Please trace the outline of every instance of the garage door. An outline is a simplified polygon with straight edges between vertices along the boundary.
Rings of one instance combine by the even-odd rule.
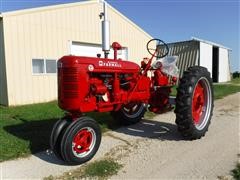
[[[102,59],[104,57],[104,53],[103,53],[101,45],[95,44],[88,44],[84,43],[72,42],[71,47],[71,55],[81,56],[96,57],[97,57],[97,54],[101,54]],[[127,60],[128,58],[128,49],[124,47],[123,49],[118,51],[118,58],[120,58],[124,60]],[[113,49],[111,48],[109,56],[110,59],[113,59]]]

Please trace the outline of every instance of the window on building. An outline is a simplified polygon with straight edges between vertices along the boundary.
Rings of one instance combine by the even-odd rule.
[[[33,73],[35,74],[39,74],[44,73],[44,60],[42,59],[33,59],[32,61],[32,65]]]
[[[32,68],[33,74],[55,74],[57,69],[57,65],[56,60],[46,59],[32,59]]]
[[[46,60],[46,73],[56,73],[56,60]]]

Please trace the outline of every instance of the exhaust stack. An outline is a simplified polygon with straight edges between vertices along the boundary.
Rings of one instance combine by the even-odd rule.
[[[105,59],[106,58],[108,58],[108,56],[110,49],[110,22],[108,21],[107,6],[107,2],[106,2],[103,0],[102,0],[103,6],[103,11],[100,15],[100,19],[101,19],[103,15],[104,18],[102,22],[102,49],[104,52]]]

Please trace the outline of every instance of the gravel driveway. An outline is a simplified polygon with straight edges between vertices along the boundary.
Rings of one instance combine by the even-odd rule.
[[[141,178],[148,179],[152,178],[165,179],[215,179],[219,176],[227,176],[235,166],[240,152],[239,147],[240,92],[220,100],[215,101],[215,106],[212,121],[206,136],[199,140],[191,141],[187,141],[183,140],[177,130],[175,123],[175,114],[172,112],[156,116],[153,120],[144,120],[140,123],[130,126],[121,128],[113,132],[109,132],[104,135],[102,143],[98,152],[92,161],[98,159],[106,157],[113,157],[124,166],[117,175],[110,178],[115,179],[137,179]],[[77,168],[79,166],[65,166],[62,162],[57,160],[54,155],[50,153],[43,152],[26,158],[0,163],[0,179],[24,178],[32,179],[33,178],[42,178],[51,175],[57,176],[66,171]]]
[[[128,158],[122,158],[122,163],[125,164],[124,168],[112,179],[139,178],[187,179],[215,179],[219,176],[225,176],[229,174],[232,169],[234,169],[240,152],[239,147],[239,131],[240,109],[240,92],[220,100],[215,101],[215,106],[211,125],[205,137],[199,140],[191,141],[186,141],[182,140],[177,131],[174,121],[175,117],[173,113],[158,116],[152,121],[147,120],[130,128],[119,130],[123,134],[128,134],[139,138],[142,137],[140,141],[138,139],[138,148],[134,149]],[[132,136],[128,136],[126,139],[132,139]]]

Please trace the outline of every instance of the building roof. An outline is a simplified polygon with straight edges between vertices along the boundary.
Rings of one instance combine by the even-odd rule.
[[[96,0],[93,0],[91,1],[85,1],[69,3],[58,4],[54,5],[44,6],[32,8],[23,9],[15,10],[12,11],[2,12],[2,16],[4,17],[7,16],[11,16],[25,14],[33,12],[42,11],[50,10],[55,9],[59,9],[63,8],[76,6],[88,4],[92,4],[100,1]]]
[[[85,1],[70,3],[60,4],[56,5],[52,5],[40,7],[25,9],[12,11],[4,12],[0,14],[0,18],[3,18],[9,16],[13,16],[25,14],[35,12],[41,11],[45,11],[49,10],[65,8],[69,7],[73,7],[80,6],[88,4],[100,3],[103,1],[101,0],[88,0],[90,1]],[[145,31],[129,19],[117,10],[114,8],[108,3],[107,2],[108,7],[115,12],[125,20],[139,30],[143,33],[150,38],[152,38],[152,36]]]
[[[193,37],[189,40],[187,40],[174,42],[166,43],[169,45],[175,44],[186,43],[194,41],[198,42],[202,42],[213,46],[218,47],[229,50],[230,51],[231,51],[233,50],[229,48],[220,44],[216,43],[206,40],[201,39],[199,38]]]
[[[212,45],[213,46],[220,47],[231,51],[231,49],[220,44],[215,43],[207,40],[199,39],[201,38],[192,37],[192,40],[195,41],[201,42]]]

